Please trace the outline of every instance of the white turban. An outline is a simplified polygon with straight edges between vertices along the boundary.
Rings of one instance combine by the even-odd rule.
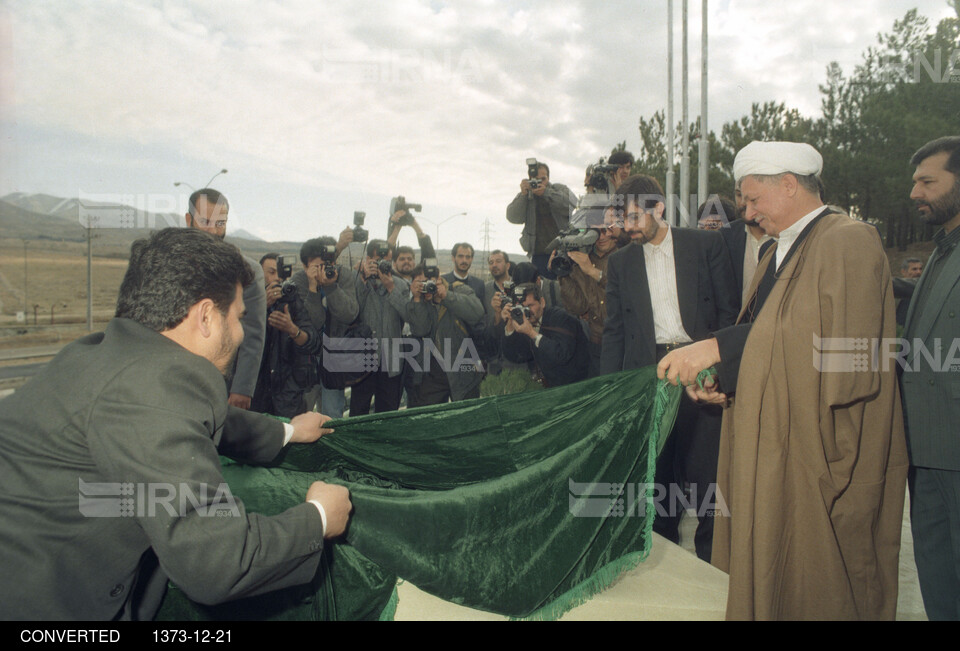
[[[806,143],[780,142],[766,142],[754,141],[739,151],[736,156],[733,167],[734,176],[737,183],[745,176],[754,175],[775,175],[789,172],[801,176],[820,175],[823,165],[822,155],[814,148]]]

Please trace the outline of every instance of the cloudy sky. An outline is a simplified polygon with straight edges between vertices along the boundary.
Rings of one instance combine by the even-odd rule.
[[[150,210],[185,212],[186,196],[175,180],[199,187],[223,167],[229,170],[212,184],[231,198],[231,229],[243,228],[263,238],[295,240],[336,233],[352,222],[353,210],[364,210],[373,236],[384,236],[390,196],[400,194],[423,205],[423,227],[443,245],[467,239],[482,249],[484,221],[489,220],[492,246],[519,252],[520,227],[505,222],[504,209],[517,192],[527,156],[549,162],[553,179],[580,193],[584,166],[625,139],[630,150],[639,150],[638,119],[666,107],[666,0],[587,2],[394,0],[390,2],[301,0],[206,2],[195,0],[0,0],[0,196],[15,191],[63,196],[115,196]],[[815,1],[710,0],[710,125],[713,129],[748,112],[752,102],[783,101],[810,116],[819,114],[819,85],[831,60],[850,72],[867,46],[914,6],[933,23],[952,14],[945,0]],[[691,120],[699,112],[700,2],[691,1]],[[675,0],[675,41],[679,53],[681,0]]]

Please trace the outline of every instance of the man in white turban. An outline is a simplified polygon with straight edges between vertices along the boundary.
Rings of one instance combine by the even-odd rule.
[[[727,617],[733,619],[894,619],[897,599],[899,545],[907,467],[907,460],[895,366],[872,350],[880,339],[895,337],[895,310],[888,262],[875,228],[824,207],[821,197],[821,156],[808,144],[754,141],[736,155],[734,174],[746,204],[746,219],[756,219],[765,232],[779,238],[761,259],[736,326],[716,332],[714,337],[670,353],[658,366],[660,376],[685,385],[692,398],[729,406],[724,413],[717,486],[731,515],[717,519],[712,562],[730,574]],[[694,382],[702,370],[714,366],[718,373],[701,388]]]

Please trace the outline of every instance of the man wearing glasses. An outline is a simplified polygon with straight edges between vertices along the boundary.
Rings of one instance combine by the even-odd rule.
[[[235,366],[229,384],[229,404],[244,409],[249,409],[255,391],[265,339],[267,305],[263,272],[260,264],[247,256],[243,256],[254,275],[254,281],[243,289],[243,296],[246,312],[241,319],[244,336],[237,353]],[[204,188],[194,192],[189,199],[189,210],[185,216],[185,226],[206,232],[222,240],[225,238],[229,204],[225,196],[213,188]]]
[[[709,337],[713,331],[733,324],[737,316],[738,295],[730,258],[719,232],[673,228],[664,221],[665,206],[662,188],[654,178],[640,174],[628,177],[617,190],[614,200],[624,210],[624,229],[632,243],[611,255],[606,268],[606,318],[602,336],[601,371],[606,374],[655,364],[669,351]],[[716,479],[720,416],[718,408],[703,409],[684,396],[672,433],[658,461],[656,482],[678,498],[684,481],[691,483],[691,501],[698,506],[700,521],[695,539],[698,557],[709,561],[712,541],[713,515],[708,493]],[[668,516],[656,519],[653,530],[678,543],[681,511],[672,499],[662,504]]]

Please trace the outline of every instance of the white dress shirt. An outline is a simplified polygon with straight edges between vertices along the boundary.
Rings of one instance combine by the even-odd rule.
[[[643,244],[644,259],[653,313],[657,344],[676,343],[688,343],[693,341],[683,328],[678,295],[672,229],[666,224],[667,236],[658,246],[648,243]]]

